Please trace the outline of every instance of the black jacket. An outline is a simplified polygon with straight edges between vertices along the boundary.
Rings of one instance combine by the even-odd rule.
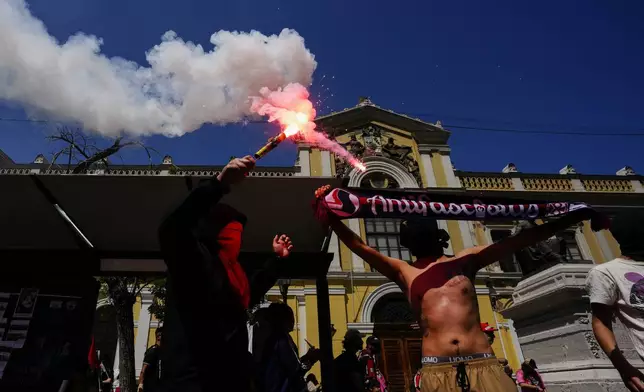
[[[246,222],[246,218],[233,208],[222,204],[216,205],[228,189],[213,178],[205,182],[193,191],[177,209],[166,218],[159,230],[159,243],[167,267],[168,279],[163,342],[161,353],[163,368],[161,372],[161,385],[163,391],[201,392],[226,390],[245,391],[250,388],[250,380],[253,373],[252,360],[248,352],[247,313],[230,286],[225,269],[218,257],[216,235],[230,221]],[[276,282],[273,265],[275,258],[267,261],[264,268],[248,276],[251,290],[251,306],[259,302],[263,296]]]

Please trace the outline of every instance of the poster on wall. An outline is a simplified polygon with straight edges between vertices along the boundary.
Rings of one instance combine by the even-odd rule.
[[[36,391],[41,392],[58,391],[63,381],[71,378],[75,372],[84,372],[87,361],[89,342],[98,289],[98,283],[92,278],[84,279],[80,277],[71,284],[67,281],[53,279],[49,282],[7,282],[0,278],[0,390]]]

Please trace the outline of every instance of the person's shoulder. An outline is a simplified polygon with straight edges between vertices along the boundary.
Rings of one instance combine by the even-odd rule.
[[[627,261],[621,258],[617,258],[600,264],[595,265],[589,272],[590,273],[596,272],[609,273],[614,270],[623,268],[627,263]],[[642,266],[644,269],[644,264]]]
[[[159,346],[155,344],[156,345],[151,346],[146,350],[145,355],[152,354],[156,354],[158,350]]]

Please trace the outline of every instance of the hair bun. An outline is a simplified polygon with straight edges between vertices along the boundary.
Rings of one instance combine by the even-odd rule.
[[[451,239],[450,238],[449,234],[443,229],[439,229],[437,233],[437,239],[439,243],[443,248],[447,248],[449,247],[449,243],[447,242]]]

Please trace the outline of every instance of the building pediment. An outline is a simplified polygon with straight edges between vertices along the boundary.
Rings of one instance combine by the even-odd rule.
[[[451,133],[441,127],[440,122],[433,124],[388,110],[379,107],[372,104],[362,104],[350,109],[324,116],[318,117],[315,121],[319,129],[330,135],[337,137],[349,132],[354,129],[366,126],[373,123],[379,123],[388,128],[390,132],[408,132],[413,139],[419,144],[446,145]]]
[[[361,160],[385,159],[392,164],[396,164],[402,168],[414,178],[406,186],[410,186],[411,183],[422,184],[420,176],[419,165],[413,151],[414,149],[412,140],[410,135],[397,135],[388,128],[370,123],[364,126],[351,129],[337,136],[331,134],[331,137],[335,139],[354,156]],[[336,173],[337,177],[346,177],[350,174],[352,167],[346,163],[343,159],[336,157],[335,161]],[[377,182],[383,182],[378,180],[372,179]],[[368,166],[367,172],[370,171]]]

